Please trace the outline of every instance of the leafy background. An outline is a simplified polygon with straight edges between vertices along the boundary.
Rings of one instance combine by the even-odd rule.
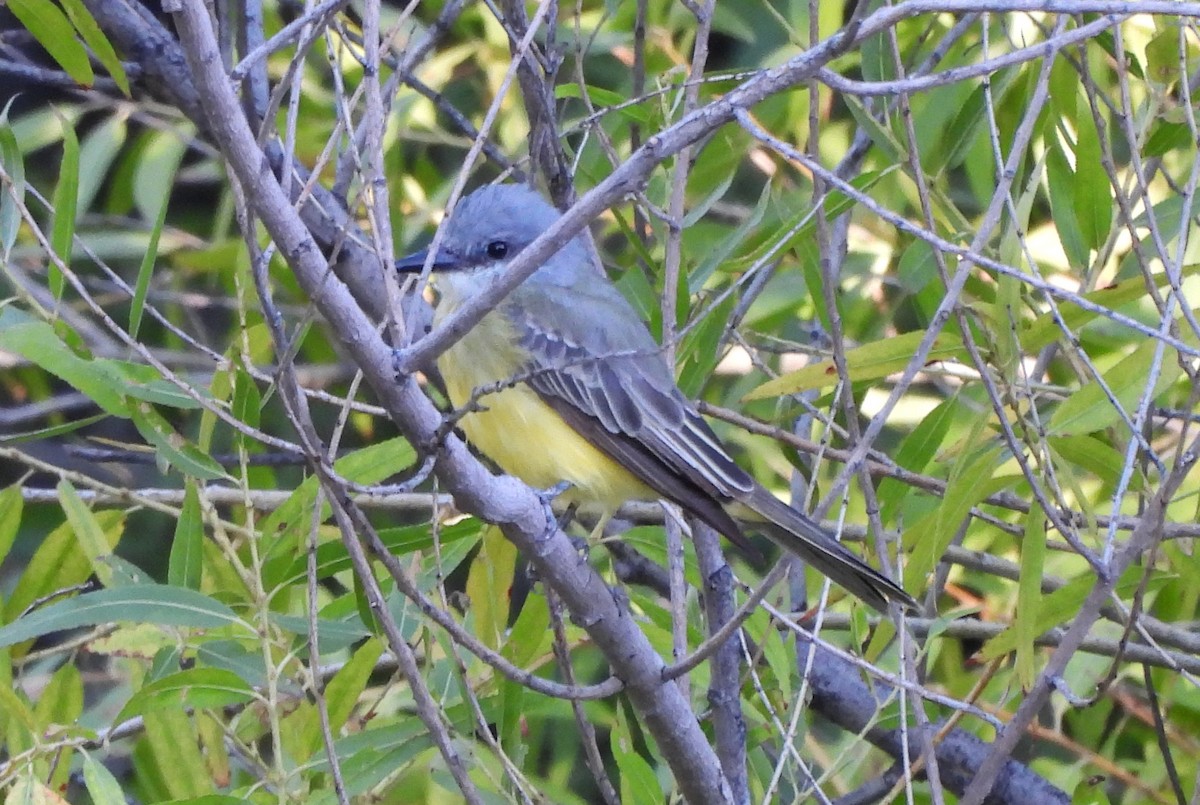
[[[561,206],[601,183],[648,141],[825,42],[846,42],[813,72],[638,174],[639,183],[591,227],[610,274],[673,352],[679,378],[749,470],[894,569],[925,608],[900,624],[878,618],[798,568],[749,613],[727,666],[702,661],[679,683],[740,800],[956,802],[989,751],[1006,766],[994,801],[1195,802],[1198,775],[1197,490],[1196,148],[1197,4],[1081,4],[1073,17],[1012,4],[643,3],[366,5],[231,4],[220,17],[227,67],[284,29],[270,56],[240,66],[242,102],[263,124],[260,138],[311,173],[335,226],[316,236],[372,316],[385,317],[379,267],[345,255],[403,253],[426,240],[462,183],[535,178]],[[174,42],[173,20],[120,2],[9,0],[0,66],[6,111],[0,125],[0,395],[0,558],[1,784],[12,801],[237,800],[659,802],[687,790],[644,712],[610,683],[610,660],[496,528],[455,517],[421,450],[389,418],[346,347],[234,186],[197,100],[170,84],[130,42],[153,31]],[[641,506],[624,544],[586,552],[664,663],[690,655],[722,621],[705,604],[746,600],[742,586],[710,587],[705,562],[653,506]],[[399,562],[356,566],[346,534],[372,530]],[[499,671],[501,663],[573,689],[597,684],[596,698],[574,703]],[[929,747],[963,748],[976,735],[983,754],[959,768]],[[338,488],[362,508],[353,528],[339,519]],[[314,443],[329,456],[340,487],[313,469]],[[762,572],[731,554],[736,578],[754,588]],[[868,687],[830,691],[819,675],[828,670]],[[467,759],[468,790],[439,740]],[[531,27],[534,58],[509,71]],[[809,605],[819,614],[789,628],[784,614]],[[864,37],[857,26],[886,13],[888,22]]]

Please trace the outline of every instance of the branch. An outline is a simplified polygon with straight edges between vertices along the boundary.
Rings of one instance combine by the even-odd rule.
[[[437,471],[444,485],[467,510],[501,524],[506,535],[531,559],[543,580],[552,585],[627,686],[628,696],[673,772],[682,793],[692,802],[726,802],[730,793],[718,763],[684,696],[661,679],[662,661],[636,623],[558,529],[542,500],[516,479],[492,476],[457,439],[449,438],[437,447]],[[174,14],[213,135],[248,200],[294,272],[297,279],[365,375],[386,409],[414,444],[431,444],[441,417],[412,377],[395,378],[389,369],[392,355],[342,283],[331,275],[312,238],[279,185],[238,106],[220,62],[206,13],[195,2],[185,2]]]
[[[875,681],[868,687],[854,666],[818,644],[805,642],[802,631],[798,631],[797,651],[799,667],[804,667],[810,651],[815,653],[808,678],[812,690],[811,707],[826,718],[852,733],[863,733],[869,741],[895,759],[901,758],[906,750],[905,737],[907,733],[907,752],[914,758],[923,752],[923,742],[915,730],[887,729],[877,723],[878,707],[896,694],[885,682]],[[954,728],[935,747],[940,781],[948,789],[960,795],[965,790],[986,757],[988,745],[966,731]],[[1006,760],[988,805],[1026,805],[1033,802],[1067,804],[1068,795],[1017,761]]]
[[[1065,671],[1067,663],[1081,647],[1106,602],[1112,597],[1118,580],[1128,568],[1160,539],[1167,504],[1197,460],[1200,440],[1196,440],[1180,456],[1178,462],[1155,494],[1148,501],[1140,523],[1124,547],[1116,553],[1103,574],[1098,574],[1095,584],[1071,625],[1012,719],[1001,732],[962,800],[963,805],[980,805],[995,795],[994,781],[998,788],[1002,769],[1029,724],[1033,721]]]

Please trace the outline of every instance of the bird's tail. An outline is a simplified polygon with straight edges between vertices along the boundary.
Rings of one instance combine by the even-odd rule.
[[[917,609],[916,601],[897,583],[874,569],[838,542],[818,524],[778,499],[761,486],[740,500],[730,513],[750,530],[760,531],[782,547],[800,558],[852,594],[879,611],[886,613],[890,602],[908,609]]]

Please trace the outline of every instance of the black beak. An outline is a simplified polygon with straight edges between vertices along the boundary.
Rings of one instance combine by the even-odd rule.
[[[419,273],[423,270],[429,254],[427,248],[398,259],[395,263],[395,269],[400,273]],[[457,257],[448,251],[443,246],[435,256],[432,266],[432,271],[439,271],[450,270],[461,267],[462,263]]]

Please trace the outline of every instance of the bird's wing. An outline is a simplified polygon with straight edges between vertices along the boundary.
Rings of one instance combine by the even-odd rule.
[[[510,312],[529,362],[525,369],[526,382],[578,432],[660,494],[693,509],[728,536],[732,521],[719,505],[744,496],[756,487],[752,479],[733,461],[709,427],[678,389],[657,345],[636,314],[613,287],[602,284],[587,294],[572,293],[569,301],[551,292],[516,298]],[[591,306],[587,316],[573,315],[560,305]]]
[[[577,432],[665,498],[677,502],[753,555],[758,555],[743,536],[739,521],[758,529],[879,610],[886,611],[889,600],[914,608],[915,601],[898,585],[862,561],[811,520],[770,495],[734,463],[712,431],[678,389],[657,345],[640,319],[615,288],[599,279],[595,289],[537,289],[536,293],[512,295],[506,311],[528,356],[522,379]],[[578,315],[580,306],[591,306],[585,315]]]

